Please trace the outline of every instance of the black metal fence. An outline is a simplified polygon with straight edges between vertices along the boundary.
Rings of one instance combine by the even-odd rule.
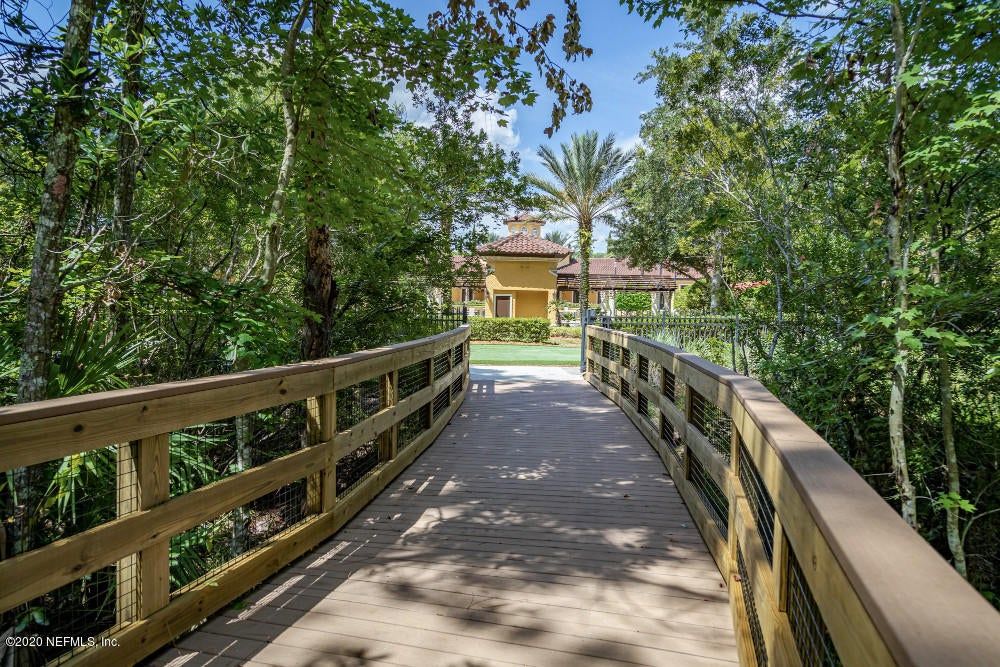
[[[816,323],[806,323],[787,320],[781,323],[723,315],[702,314],[692,315],[670,315],[664,312],[626,315],[597,315],[592,317],[591,324],[649,338],[701,356],[715,363],[734,369],[747,375],[753,375],[762,359],[770,358],[774,353],[781,332],[781,340],[801,340],[806,336],[815,335],[818,330]]]
[[[685,349],[697,341],[716,339],[731,344],[738,339],[738,320],[730,316],[706,315],[674,315],[649,313],[641,315],[605,315],[598,318],[598,324],[605,327],[633,334],[665,341],[678,347]]]
[[[444,308],[430,312],[427,316],[427,325],[432,333],[442,333],[468,323],[468,309],[465,305],[446,308]]]

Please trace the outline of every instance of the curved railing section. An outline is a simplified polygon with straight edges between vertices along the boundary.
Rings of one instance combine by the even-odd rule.
[[[90,503],[103,503],[104,520],[78,531],[53,526],[28,549],[0,563],[0,612],[6,612],[1,634],[19,625],[17,615],[58,608],[79,612],[81,619],[60,618],[58,629],[49,622],[49,635],[95,634],[96,644],[57,657],[79,664],[131,664],[164,645],[336,532],[432,443],[464,399],[468,385],[469,326],[408,343],[316,361],[220,376],[0,408],[0,473],[25,480],[44,469],[57,475],[101,461],[110,462],[113,485]],[[233,546],[225,563],[195,561],[195,574],[187,576],[177,562],[186,556],[184,536],[211,536]],[[190,483],[190,468],[218,463],[219,451],[225,451],[216,478],[200,486]],[[224,535],[212,531],[225,516]],[[42,651],[48,660],[61,649]],[[60,495],[43,502],[65,502]],[[199,447],[213,448],[209,457]]]
[[[742,664],[750,665],[1000,665],[1000,617],[830,446],[758,382],[659,342],[599,327],[587,327],[587,379],[622,409],[657,451],[671,475],[729,587]]]

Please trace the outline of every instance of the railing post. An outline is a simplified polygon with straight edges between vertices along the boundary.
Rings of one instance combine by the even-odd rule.
[[[169,499],[169,434],[161,434],[118,446],[117,457],[118,478],[117,499],[117,512],[119,516],[150,508]],[[169,603],[169,538],[118,562],[116,606],[118,622],[123,624],[145,618]]]
[[[683,471],[685,480],[690,479],[691,462],[690,461],[692,454],[688,444],[687,431],[687,426],[692,424],[693,404],[693,395],[692,390],[685,377],[684,382],[684,405],[683,412],[685,424],[683,443]],[[680,373],[675,373],[675,393],[677,390],[677,380],[682,378]],[[674,368],[678,371],[682,369],[679,367]]]
[[[332,510],[337,500],[336,484],[336,453],[333,443],[336,432],[336,391],[307,399],[307,432],[310,446],[322,444],[328,448],[323,470],[307,477],[307,505],[309,513],[324,513]]]
[[[386,431],[379,435],[379,456],[380,462],[385,462],[395,458],[398,450],[398,431],[399,425],[398,420]],[[397,400],[398,370],[394,370],[380,377],[380,408],[384,409],[395,405]]]

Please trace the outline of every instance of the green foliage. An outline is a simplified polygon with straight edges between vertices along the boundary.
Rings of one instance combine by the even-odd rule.
[[[652,309],[652,300],[650,292],[626,291],[616,293],[615,298],[615,302],[616,310],[626,312],[650,312]]]
[[[968,557],[969,579],[982,591],[1000,591],[1000,487],[996,486],[1000,415],[991,393],[997,391],[998,293],[998,174],[997,41],[985,26],[998,12],[989,4],[900,3],[904,33],[913,53],[898,78],[906,87],[903,192],[894,193],[886,168],[894,89],[891,18],[887,6],[869,1],[845,5],[821,18],[804,2],[755,2],[762,15],[700,0],[628,0],[624,3],[650,20],[682,19],[690,40],[679,48],[659,50],[644,76],[656,85],[659,104],[643,117],[643,146],[627,179],[628,214],[615,229],[613,250],[640,266],[666,261],[702,272],[721,267],[720,310],[738,317],[745,330],[737,356],[797,414],[814,428],[891,503],[899,504],[894,478],[887,416],[894,363],[908,363],[903,422],[911,478],[921,494],[916,510],[922,534],[947,558],[946,513],[957,510]],[[943,434],[942,361],[949,363],[960,494],[950,490]],[[886,213],[897,194],[904,208],[905,271],[887,263]],[[701,281],[675,294],[674,305],[681,313],[707,311],[710,290]],[[907,304],[898,307],[893,286],[902,275],[908,283]]]
[[[579,339],[581,336],[581,331],[580,327],[552,326],[550,329],[550,335],[554,337],[575,338]]]
[[[708,312],[709,298],[707,286],[703,283],[696,283],[687,287],[680,288],[674,292],[672,304],[675,311],[679,314],[692,314]]]
[[[471,339],[477,341],[491,341],[541,343],[547,342],[550,337],[550,321],[544,318],[482,318],[476,317],[469,320],[471,327]]]

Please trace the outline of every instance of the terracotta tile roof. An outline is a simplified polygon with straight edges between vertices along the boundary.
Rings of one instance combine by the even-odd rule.
[[[483,256],[515,256],[560,257],[570,254],[570,249],[558,244],[539,237],[532,236],[524,233],[517,233],[479,246],[477,250]]]
[[[464,268],[467,271],[475,271],[488,272],[488,267],[484,260],[480,257],[456,256],[452,256],[452,269],[456,271]]]
[[[485,287],[485,276],[491,271],[485,261],[480,257],[453,256],[451,260],[452,262],[452,269],[455,274],[455,286],[460,287],[473,287],[480,288]]]
[[[689,282],[692,277],[701,278],[700,273],[689,269],[686,274],[666,265],[658,265],[647,271],[630,265],[626,260],[614,258],[593,258],[590,262],[590,280],[592,289],[676,289],[679,281]],[[558,285],[562,287],[574,287],[579,286],[580,262],[574,258],[570,263],[557,269],[556,272]]]

